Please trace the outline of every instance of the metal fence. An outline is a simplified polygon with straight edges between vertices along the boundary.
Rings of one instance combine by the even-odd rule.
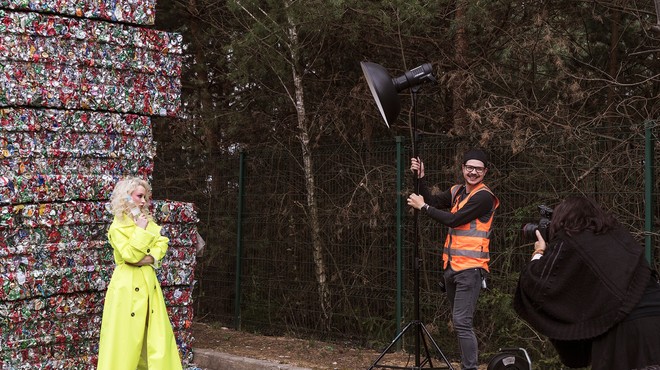
[[[402,323],[413,319],[413,248],[419,247],[421,318],[441,346],[451,354],[458,354],[454,335],[448,327],[449,311],[445,296],[438,289],[445,228],[420,214],[418,246],[413,245],[413,214],[404,201],[412,189],[412,177],[409,171],[410,141],[403,137],[376,143],[344,143],[316,148],[313,154],[314,174],[322,227],[323,253],[332,300],[330,328],[322,326],[319,291],[311,245],[307,201],[300,149],[284,147],[225,153],[211,166],[214,173],[187,180],[200,190],[193,200],[199,209],[200,231],[208,244],[206,253],[199,258],[196,292],[196,317],[267,334],[291,333],[380,345],[392,339]],[[534,347],[537,357],[548,353],[547,344],[520,321],[510,306],[518,274],[531,255],[531,241],[523,239],[520,231],[522,224],[539,220],[538,204],[556,205],[565,195],[579,193],[591,196],[617,215],[649,249],[649,256],[658,267],[658,171],[653,164],[659,159],[655,149],[658,130],[651,121],[622,129],[604,128],[586,131],[576,128],[544,133],[517,133],[500,144],[487,146],[493,165],[485,181],[502,201],[495,220],[489,288],[480,298],[475,325],[484,354],[502,347]],[[460,180],[461,153],[478,142],[433,136],[420,138],[417,149],[425,164],[427,181],[442,191]],[[157,162],[155,178],[165,197],[173,197],[185,185],[174,180],[179,170],[159,170]]]

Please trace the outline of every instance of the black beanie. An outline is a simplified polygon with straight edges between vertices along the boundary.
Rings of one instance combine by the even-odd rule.
[[[485,167],[489,167],[488,155],[483,151],[478,149],[471,149],[464,153],[463,159],[463,163],[464,165],[467,161],[472,159],[477,160],[483,162]]]

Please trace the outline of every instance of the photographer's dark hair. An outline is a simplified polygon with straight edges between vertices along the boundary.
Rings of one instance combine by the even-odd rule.
[[[617,227],[618,223],[612,214],[602,209],[601,206],[592,199],[582,196],[569,196],[558,205],[554,209],[550,230],[551,235],[556,235],[556,233],[562,230],[569,235],[575,234],[585,230],[590,230],[596,234],[601,234]]]

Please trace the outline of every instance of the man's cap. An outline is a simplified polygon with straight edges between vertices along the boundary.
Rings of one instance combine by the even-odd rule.
[[[463,160],[463,164],[465,164],[468,160],[472,160],[472,159],[481,161],[484,165],[485,167],[489,167],[489,158],[487,154],[487,153],[482,150],[478,149],[471,149],[464,153]]]

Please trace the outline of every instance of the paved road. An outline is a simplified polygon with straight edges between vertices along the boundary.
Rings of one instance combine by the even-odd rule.
[[[312,369],[298,367],[285,364],[280,364],[262,360],[258,360],[244,357],[236,356],[205,349],[194,349],[194,363],[200,368],[204,370],[310,370]]]

